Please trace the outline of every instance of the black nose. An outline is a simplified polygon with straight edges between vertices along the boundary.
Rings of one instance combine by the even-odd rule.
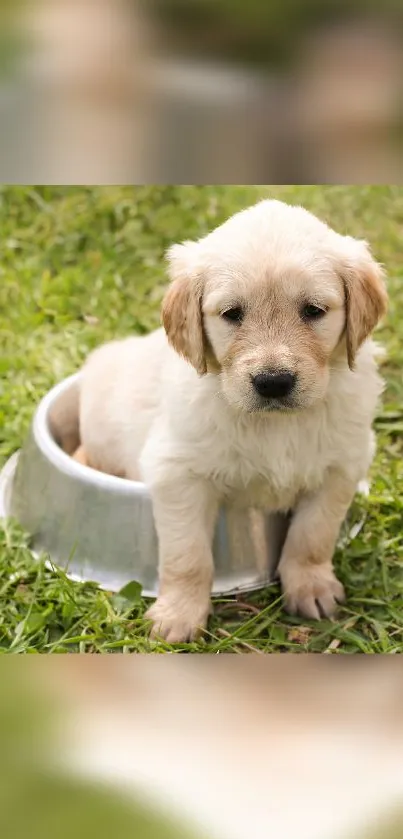
[[[252,377],[253,386],[259,395],[266,398],[279,398],[287,396],[291,391],[295,385],[296,377],[293,373],[283,371],[281,372],[272,372],[260,373]]]

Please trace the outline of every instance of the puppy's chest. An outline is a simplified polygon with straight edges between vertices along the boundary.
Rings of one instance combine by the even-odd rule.
[[[221,493],[243,506],[248,505],[262,506],[283,509],[291,507],[302,492],[315,490],[321,484],[327,463],[317,434],[307,436],[294,428],[289,431],[275,427],[259,434],[241,433],[221,439],[221,452],[214,462],[206,456],[205,466],[211,478]]]

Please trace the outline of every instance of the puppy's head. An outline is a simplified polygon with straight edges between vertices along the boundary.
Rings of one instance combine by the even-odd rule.
[[[201,240],[173,246],[168,253],[172,283],[165,297],[162,314],[164,326],[172,346],[191,363],[200,375],[211,372],[220,374],[222,393],[231,404],[245,411],[278,410],[294,410],[308,407],[324,397],[328,386],[330,367],[344,357],[352,370],[358,350],[373,329],[386,308],[386,297],[381,268],[373,259],[365,242],[339,235],[303,208],[289,206],[277,201],[264,201],[239,213]]]

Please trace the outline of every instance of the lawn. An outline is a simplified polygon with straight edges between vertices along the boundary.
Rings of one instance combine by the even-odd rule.
[[[335,621],[306,622],[285,615],[277,585],[238,600],[218,599],[206,637],[198,643],[172,646],[148,640],[144,614],[148,603],[141,598],[133,602],[98,589],[94,584],[76,584],[31,556],[26,535],[12,524],[0,530],[0,649],[4,652],[162,652],[173,649],[203,652],[302,651],[341,653],[364,652],[403,652],[403,204],[403,187],[290,186],[186,187],[35,187],[5,187],[0,190],[2,242],[0,266],[0,465],[21,446],[37,402],[54,383],[76,370],[90,349],[113,336],[144,333],[159,325],[159,310],[166,283],[162,254],[171,242],[202,235],[237,210],[267,195],[304,205],[344,232],[366,238],[387,269],[391,302],[388,317],[378,336],[389,352],[382,368],[387,384],[383,406],[376,421],[378,452],[372,473],[370,497],[357,497],[335,559],[337,573],[346,587],[347,601]]]

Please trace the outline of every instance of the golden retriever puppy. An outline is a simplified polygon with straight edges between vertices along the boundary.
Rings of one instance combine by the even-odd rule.
[[[376,347],[368,337],[387,307],[381,267],[373,259],[366,243],[337,233],[302,208],[268,199],[240,212],[199,241],[174,245],[167,254],[172,282],[163,304],[162,317],[165,330],[108,344],[95,351],[84,366],[79,397],[80,436],[87,461],[97,469],[145,481],[151,490],[160,551],[160,595],[148,612],[154,633],[174,643],[194,638],[208,620],[213,570],[211,542],[220,503],[260,507],[270,511],[292,511],[292,519],[278,566],[287,610],[311,619],[331,615],[345,594],[333,571],[332,558],[339,530],[359,483],[366,476],[375,449],[371,425],[383,385],[376,369]]]

